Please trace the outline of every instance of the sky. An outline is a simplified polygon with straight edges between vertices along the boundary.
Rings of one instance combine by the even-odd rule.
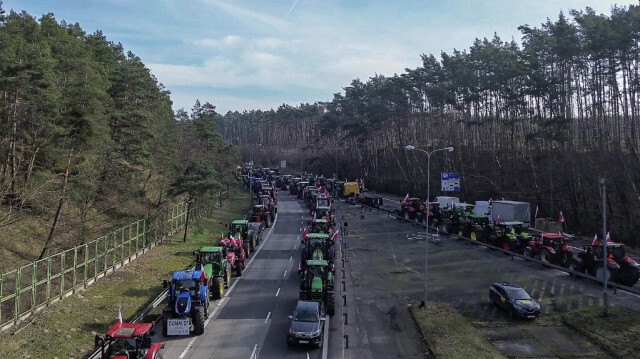
[[[365,81],[376,75],[392,76],[421,65],[420,54],[434,54],[438,59],[440,53],[468,49],[476,38],[492,38],[496,33],[503,41],[522,40],[517,26],[527,24],[537,28],[548,19],[555,21],[561,11],[568,16],[571,9],[584,10],[587,6],[608,16],[613,5],[625,6],[639,4],[637,0],[329,0],[0,0],[4,10],[24,11],[37,18],[51,12],[59,22],[78,23],[88,34],[100,29],[109,41],[122,44],[125,50],[138,56],[160,82],[170,91],[174,109],[183,108],[189,112],[196,100],[216,106],[217,112],[276,109],[283,104],[295,106],[305,103],[329,101],[357,78]]]

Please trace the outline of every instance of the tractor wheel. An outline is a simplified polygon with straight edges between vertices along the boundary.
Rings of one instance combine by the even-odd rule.
[[[271,219],[271,222],[275,221],[275,213],[271,213],[270,215]]]
[[[551,254],[548,249],[542,248],[540,251],[539,256],[541,261],[545,263],[550,263],[551,259]]]
[[[476,231],[475,230],[471,231],[470,236],[470,237],[472,241],[476,241],[480,239],[480,237]]]
[[[221,299],[224,292],[224,282],[223,278],[219,277],[215,277],[213,280],[213,285],[211,289],[213,299]]]
[[[248,239],[249,243],[248,242],[248,246],[250,250],[250,251],[254,251],[255,250],[254,241],[253,239]]]
[[[525,248],[523,252],[524,256],[525,256],[533,258],[533,256],[534,256],[531,248],[530,247],[526,247],[528,248]]]
[[[241,276],[242,276],[243,271],[243,267],[240,261],[239,260],[236,264],[236,276],[240,277]]]
[[[631,287],[637,283],[640,276],[640,271],[636,268],[626,266],[621,268],[619,274],[619,283],[623,285]]]
[[[165,338],[168,337],[168,318],[165,317],[163,321],[163,335]]]
[[[457,232],[458,236],[461,237],[465,237],[464,234],[464,233],[462,229],[459,229]]]
[[[328,294],[327,297],[327,314],[332,315],[336,314],[335,313],[335,295],[333,294]]]
[[[231,267],[228,263],[225,269],[225,287],[228,288],[229,288],[231,280]]]
[[[196,335],[200,335],[204,333],[205,325],[205,311],[203,307],[198,307],[194,309],[193,316],[194,334]]]

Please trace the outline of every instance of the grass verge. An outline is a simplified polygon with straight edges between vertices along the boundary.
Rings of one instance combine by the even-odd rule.
[[[477,359],[485,359],[506,358],[488,340],[484,335],[477,331],[470,322],[453,308],[437,303],[432,302],[425,308],[419,308],[413,305],[410,310],[416,321],[427,343],[433,357],[440,359],[455,359],[459,358],[464,359],[472,358]]]
[[[183,236],[182,232],[164,240],[161,244],[105,278],[101,279],[89,288],[52,305],[44,311],[30,318],[27,324],[0,334],[0,358],[82,358],[92,351],[94,336],[105,332],[108,327],[114,323],[117,317],[118,307],[122,307],[124,319],[131,318],[150,303],[163,290],[161,283],[163,279],[168,279],[173,271],[184,269],[193,263],[193,250],[219,241],[221,233],[226,232],[224,224],[234,219],[243,218],[248,208],[249,198],[246,192],[239,190],[230,194],[230,198],[223,203],[223,207],[215,211],[210,218],[203,219],[191,224],[187,242],[182,241]]]
[[[640,352],[640,320],[640,313],[628,309],[623,307],[614,306],[609,307],[608,316],[604,317],[602,311],[602,307],[587,307],[576,310],[563,315],[563,320],[566,325],[585,336],[612,357],[617,358],[630,358],[637,357]]]

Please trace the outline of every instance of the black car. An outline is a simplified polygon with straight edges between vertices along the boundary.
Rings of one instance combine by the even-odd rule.
[[[516,284],[505,282],[496,282],[489,288],[489,298],[491,303],[501,307],[508,311],[511,317],[516,318],[521,318],[534,319],[541,315],[541,309],[539,303],[534,299],[520,286]]]
[[[288,318],[292,320],[287,339],[288,345],[299,344],[304,344],[313,345],[321,348],[323,344],[323,335],[325,318],[322,303],[309,301],[298,301],[295,311]]]

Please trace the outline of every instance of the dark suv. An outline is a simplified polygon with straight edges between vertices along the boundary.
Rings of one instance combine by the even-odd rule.
[[[287,339],[288,345],[299,344],[307,344],[314,345],[320,348],[323,346],[323,335],[325,318],[324,317],[324,310],[321,302],[305,301],[298,301],[296,308],[293,314],[288,317],[292,320]]]
[[[520,286],[516,284],[504,282],[496,282],[489,288],[489,298],[491,303],[507,310],[512,318],[521,318],[534,319],[541,315],[541,309],[539,304]]]

